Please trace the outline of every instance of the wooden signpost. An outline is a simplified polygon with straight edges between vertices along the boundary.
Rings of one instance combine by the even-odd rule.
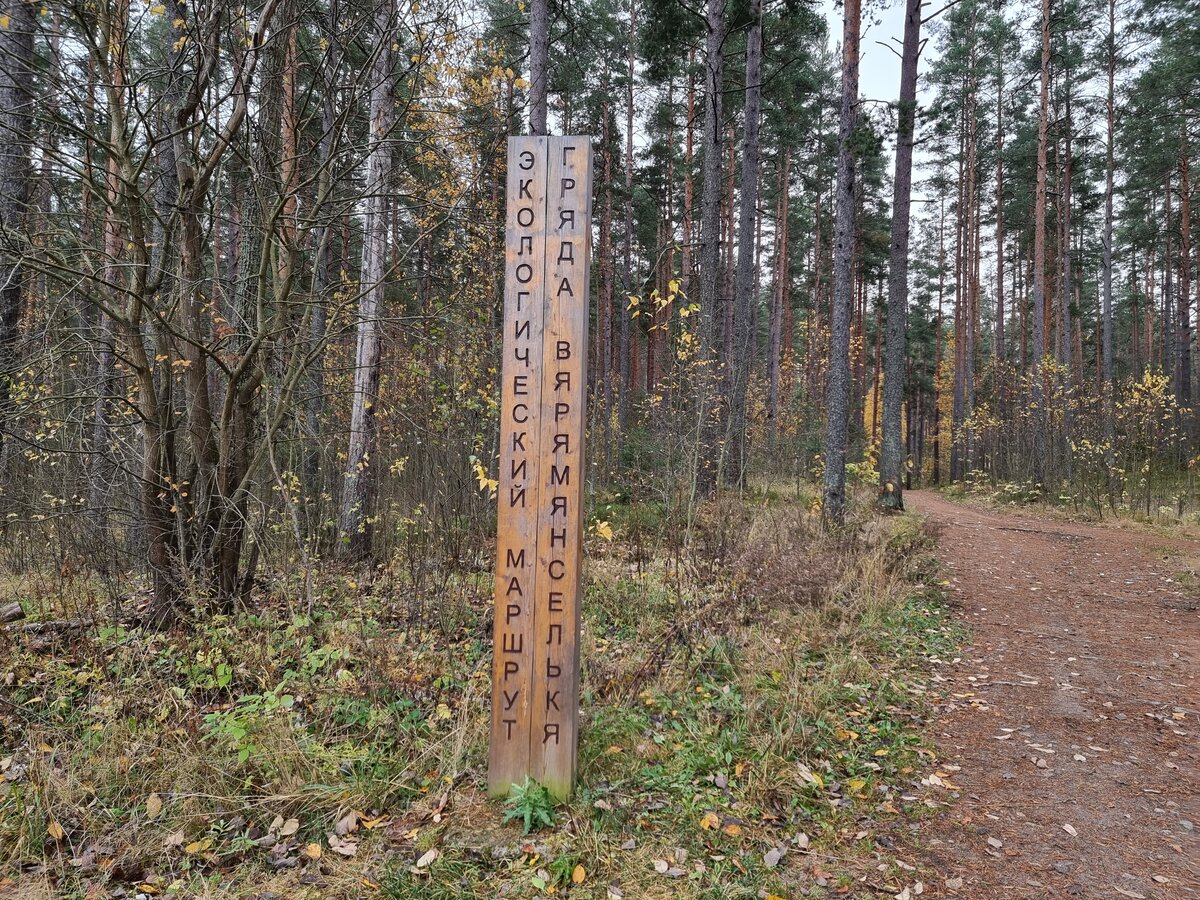
[[[579,669],[579,615],[582,558],[585,400],[587,371],[592,177],[591,137],[581,136],[524,136],[508,138],[508,162],[500,451],[491,734],[489,756],[489,793],[502,797],[528,776],[544,784],[557,799],[569,796],[574,784],[578,735]]]

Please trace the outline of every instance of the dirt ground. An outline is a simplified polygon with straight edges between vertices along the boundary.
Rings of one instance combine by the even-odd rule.
[[[944,769],[961,794],[946,814],[921,829],[927,864],[943,876],[926,894],[980,898],[1200,898],[1200,593],[1176,577],[1200,560],[1200,544],[1116,527],[1081,525],[1015,512],[985,510],[916,491],[905,499],[940,528],[939,555],[960,620],[971,632],[960,659],[940,669],[944,700],[933,726]]]

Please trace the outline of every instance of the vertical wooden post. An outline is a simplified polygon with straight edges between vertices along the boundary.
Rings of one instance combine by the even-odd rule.
[[[530,746],[531,772],[557,797],[569,796],[574,782],[578,724],[579,636],[582,554],[586,364],[590,263],[591,147],[589,138],[551,137],[548,172],[546,263],[546,307],[543,352],[541,455],[542,498],[538,526],[538,566],[541,577],[537,591],[535,679]]]
[[[492,717],[489,756],[489,793],[506,796],[512,784],[522,782],[529,771],[529,722],[533,690],[534,622],[537,582],[537,527],[540,492],[538,426],[540,420],[545,292],[547,137],[514,137],[509,139],[508,158],[501,413],[495,602]]]
[[[578,737],[579,656],[578,647],[582,562],[584,438],[590,260],[592,151],[590,137],[510,137],[508,160],[505,296],[491,738],[489,758],[489,793],[502,797],[528,776],[540,781],[559,799],[567,797],[573,788]]]

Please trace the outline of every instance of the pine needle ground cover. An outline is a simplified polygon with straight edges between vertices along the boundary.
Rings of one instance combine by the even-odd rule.
[[[871,518],[864,503],[843,533],[822,534],[808,498],[760,491],[749,500],[714,504],[689,524],[650,504],[604,503],[605,527],[591,529],[583,631],[583,723],[579,790],[570,805],[549,807],[528,784],[505,806],[484,795],[490,649],[490,573],[463,569],[422,603],[413,604],[400,564],[363,576],[325,567],[312,609],[266,586],[250,611],[160,633],[103,625],[66,636],[7,633],[0,714],[0,897],[357,897],[788,898],[915,890],[922,874],[906,861],[920,818],[948,800],[954,788],[921,736],[932,661],[950,658],[958,641],[927,555],[930,537],[913,517]]]

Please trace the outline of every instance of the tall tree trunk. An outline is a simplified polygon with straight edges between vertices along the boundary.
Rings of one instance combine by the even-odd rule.
[[[375,13],[375,35],[378,53],[372,67],[368,154],[366,226],[363,249],[353,397],[347,463],[342,494],[340,528],[352,556],[363,559],[371,552],[372,536],[371,520],[376,495],[378,462],[374,457],[378,441],[377,409],[382,341],[380,316],[388,263],[388,234],[387,197],[392,168],[391,145],[395,111],[393,97],[393,64],[394,0],[379,0]]]
[[[1190,176],[1187,133],[1185,129],[1182,134],[1178,163],[1180,190],[1180,237],[1178,289],[1176,306],[1177,314],[1177,363],[1179,390],[1179,408],[1185,415],[1192,403],[1191,376],[1192,363],[1191,350],[1191,293],[1190,289],[1191,219]],[[1186,443],[1188,436],[1181,426],[1180,438]]]
[[[602,108],[602,147],[603,199],[601,211],[598,257],[600,276],[597,317],[599,378],[601,387],[603,424],[602,431],[607,438],[600,448],[605,457],[603,461],[605,477],[611,466],[611,422],[614,402],[612,360],[613,349],[614,269],[612,241],[612,148],[610,130],[610,103],[606,96]]]
[[[1032,388],[1034,412],[1033,417],[1033,448],[1031,456],[1033,474],[1036,480],[1044,484],[1047,474],[1045,457],[1048,419],[1045,403],[1044,376],[1043,371],[1046,353],[1046,278],[1045,263],[1046,241],[1047,143],[1049,109],[1049,86],[1051,51],[1050,36],[1051,0],[1041,0],[1041,46],[1039,107],[1034,214],[1033,281],[1033,378]]]
[[[701,496],[709,496],[716,487],[717,435],[713,415],[715,373],[718,357],[718,301],[720,277],[720,245],[722,178],[721,133],[724,36],[725,38],[724,0],[707,0],[704,105],[702,144],[701,229],[699,269],[701,318],[701,371],[697,380],[696,492]]]
[[[788,228],[789,201],[790,147],[784,146],[780,151],[775,250],[775,267],[771,314],[769,330],[768,375],[768,439],[769,449],[774,449],[778,433],[780,409],[783,327],[783,312],[786,281],[789,277],[787,232]]]
[[[940,198],[939,211],[938,240],[938,305],[935,332],[934,376],[933,381],[933,455],[932,476],[935,484],[941,484],[941,419],[940,384],[942,372],[944,332],[945,256],[945,195]]]
[[[1106,435],[1111,436],[1113,427],[1114,364],[1113,359],[1113,233],[1115,80],[1116,58],[1115,10],[1116,0],[1108,0],[1107,68],[1104,221],[1102,236],[1102,279],[1101,292],[1102,314],[1102,363],[1104,423]],[[1136,280],[1131,285],[1134,306],[1131,327],[1135,347],[1138,329],[1136,299]],[[1137,351],[1133,354],[1135,373]]]
[[[685,136],[684,165],[684,182],[682,234],[682,275],[683,291],[689,302],[693,300],[694,284],[693,246],[694,236],[694,185],[693,178],[694,156],[694,132],[696,89],[695,68],[695,48],[689,50],[688,77],[687,116]]]
[[[337,143],[335,132],[337,128],[336,89],[340,64],[338,27],[340,18],[340,0],[331,0],[328,17],[328,46],[320,74],[324,94],[321,137],[318,146],[318,205],[313,214],[318,223],[313,236],[315,251],[311,289],[313,307],[309,333],[311,363],[307,396],[305,400],[306,435],[311,443],[305,455],[304,473],[308,497],[320,497],[320,467],[322,456],[322,418],[324,407],[324,348],[327,324],[327,294],[335,279],[334,240],[334,219],[332,193],[336,181],[334,171],[334,149]]]
[[[727,415],[731,401],[732,373],[734,366],[733,348],[734,344],[734,291],[735,205],[736,143],[734,127],[730,124],[727,131],[726,148],[725,186],[723,203],[722,260],[721,264],[722,280],[721,294],[723,313],[722,339],[724,368],[722,382],[723,415]]]
[[[908,263],[910,234],[911,186],[916,110],[916,92],[920,46],[921,0],[907,0],[902,52],[891,232],[886,327],[886,356],[884,364],[882,438],[880,461],[880,505],[903,510],[902,481],[904,472],[903,407],[905,359],[905,328],[908,304]]]
[[[746,50],[744,128],[741,177],[741,202],[739,210],[734,348],[729,444],[730,450],[726,481],[744,487],[746,480],[747,432],[747,395],[754,348],[753,311],[758,299],[759,280],[755,257],[759,170],[759,130],[761,111],[762,0],[750,0],[751,21]]]
[[[36,11],[31,0],[3,0],[0,6],[8,26],[0,31],[0,222],[5,238],[0,245],[0,469],[6,469],[7,447],[6,437],[13,412],[10,390],[18,367],[16,345],[22,301],[27,275],[16,240],[10,242],[8,235],[26,235],[32,187],[33,91],[35,80],[33,41]]]
[[[1004,107],[1005,71],[1004,67],[1003,40],[1001,40],[996,62],[997,71],[996,128],[995,153],[996,157],[995,192],[996,218],[996,286],[995,356],[998,362],[1006,359],[1006,318],[1004,284],[1004,157]]]
[[[105,172],[105,200],[103,226],[103,263],[100,268],[103,294],[113,308],[120,308],[122,297],[118,285],[123,244],[120,227],[120,209],[122,198],[119,155],[124,152],[126,141],[122,108],[125,103],[127,0],[118,0],[102,28],[103,42],[98,51],[104,61],[101,71],[107,70],[108,128],[108,145]],[[108,531],[108,504],[116,469],[109,460],[109,413],[115,391],[114,371],[116,328],[112,317],[101,309],[98,313],[99,325],[95,364],[96,397],[92,412],[90,470],[88,474],[90,520],[95,536],[100,537]]]
[[[531,90],[530,125],[531,133],[535,135],[546,135],[548,131],[547,119],[548,111],[549,0],[530,0],[530,78]]]
[[[846,464],[851,397],[850,336],[854,281],[854,254],[857,163],[853,141],[857,124],[860,27],[860,0],[844,0],[841,97],[836,188],[836,219],[834,245],[834,277],[826,401],[822,519],[828,524],[840,524],[844,521]]]
[[[628,300],[635,293],[632,250],[633,232],[634,152],[634,90],[637,0],[630,0],[630,22],[627,52],[625,162],[623,273],[624,296],[618,306],[620,314],[618,355],[620,368],[619,421],[623,432],[627,421],[635,377],[633,356],[636,351]]]

